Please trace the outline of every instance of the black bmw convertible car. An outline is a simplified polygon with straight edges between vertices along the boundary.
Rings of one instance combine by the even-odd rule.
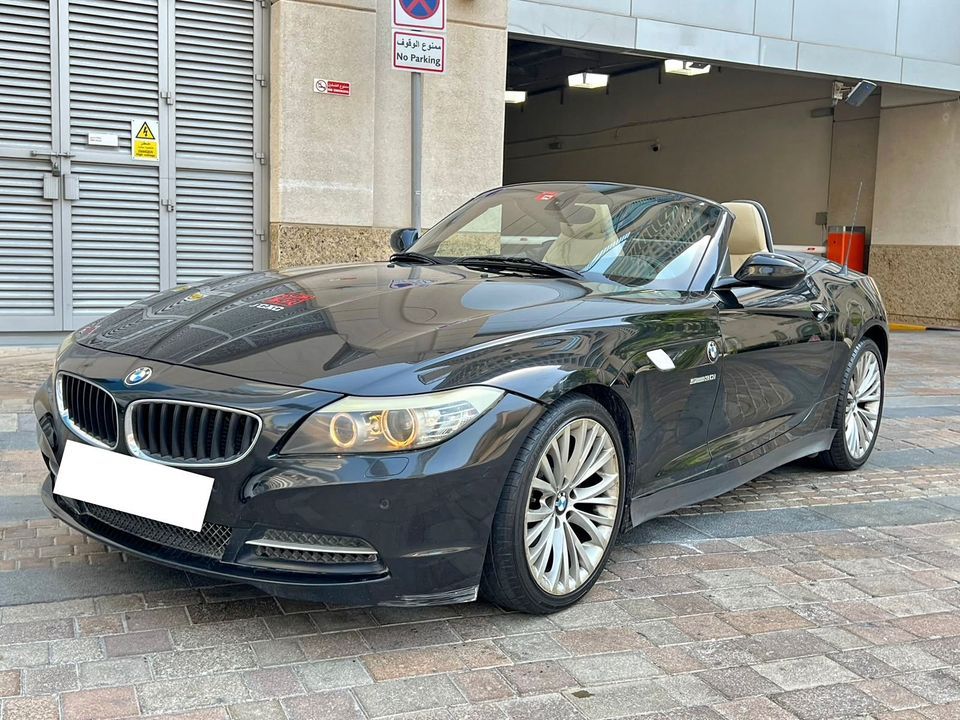
[[[55,517],[108,544],[181,569],[256,585],[274,594],[336,603],[416,605],[469,601],[481,594],[501,606],[539,613],[556,611],[579,600],[597,580],[619,534],[654,516],[723,493],[784,463],[813,454],[833,470],[854,470],[867,460],[877,439],[882,408],[888,333],[885,311],[873,280],[820,257],[774,252],[765,211],[750,201],[721,204],[677,192],[614,184],[541,183],[505,187],[479,195],[418,238],[412,229],[393,233],[391,261],[254,273],[169,289],[75,331],[60,347],[52,374],[35,397],[39,443],[49,472],[43,499]]]

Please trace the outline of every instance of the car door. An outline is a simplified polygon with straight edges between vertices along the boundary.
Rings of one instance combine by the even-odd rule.
[[[628,392],[634,411],[638,481],[635,486],[635,495],[646,495],[660,489],[704,474],[711,466],[708,446],[710,417],[716,400],[719,382],[717,358],[720,353],[710,353],[711,342],[718,349],[721,341],[717,311],[708,297],[689,301],[680,309],[644,322],[637,343],[643,349],[633,354],[628,364],[632,378]]]
[[[721,466],[761,445],[798,424],[820,399],[833,362],[836,314],[832,304],[813,274],[808,274],[798,285],[788,290],[775,290],[752,287],[731,288],[715,292],[722,342],[719,390],[710,425],[710,448],[714,466]]]

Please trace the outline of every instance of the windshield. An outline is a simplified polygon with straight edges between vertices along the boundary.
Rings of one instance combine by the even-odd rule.
[[[500,188],[477,197],[434,226],[410,250],[448,263],[471,256],[526,258],[579,271],[587,280],[604,281],[652,289],[687,290],[717,229],[723,209],[707,201],[668,191],[606,184],[542,183]]]

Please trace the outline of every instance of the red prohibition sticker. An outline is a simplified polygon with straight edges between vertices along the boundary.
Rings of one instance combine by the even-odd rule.
[[[555,199],[559,193],[555,191],[547,191],[539,194],[536,198],[537,201],[549,201]]]

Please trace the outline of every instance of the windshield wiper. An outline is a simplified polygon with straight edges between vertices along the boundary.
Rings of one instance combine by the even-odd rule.
[[[428,264],[433,265],[446,264],[445,262],[435,257],[415,252],[402,252],[391,255],[389,259],[390,262],[402,262],[420,264]]]
[[[557,277],[565,277],[573,279],[582,280],[584,276],[575,270],[531,258],[518,256],[466,256],[455,259],[454,263],[468,267],[490,268],[495,270],[499,269]]]

